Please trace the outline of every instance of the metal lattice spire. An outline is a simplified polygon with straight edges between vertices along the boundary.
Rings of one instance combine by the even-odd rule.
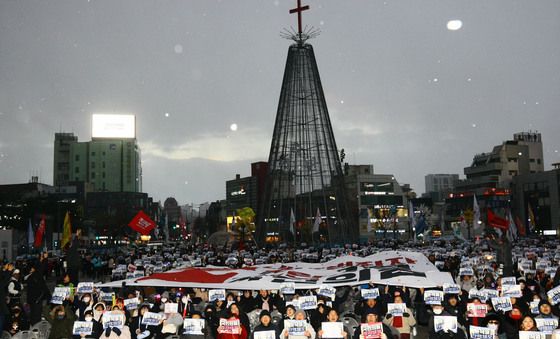
[[[351,218],[344,183],[344,177],[328,111],[312,46],[303,40],[304,32],[301,28],[301,20],[298,20],[298,32],[295,41],[289,48],[269,157],[269,170],[266,183],[257,237],[262,241],[272,234],[274,239],[284,241],[301,240],[290,235],[290,214],[293,209],[298,223],[313,223],[318,209],[322,218],[321,228],[314,235],[313,241],[323,239],[331,243],[344,243],[357,240],[357,228]],[[308,6],[296,12],[299,16]]]

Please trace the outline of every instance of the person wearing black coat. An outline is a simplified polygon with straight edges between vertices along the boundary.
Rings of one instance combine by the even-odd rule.
[[[252,332],[250,338],[253,339],[255,338],[255,333],[257,332],[274,331],[275,335],[275,339],[279,339],[280,332],[279,331],[277,327],[272,323],[272,319],[269,311],[263,310],[261,312],[259,317],[260,321],[259,325],[256,326]]]
[[[87,335],[83,338],[93,338],[97,339],[102,335],[103,331],[103,325],[99,322],[94,319],[93,312],[92,310],[87,310],[89,311],[85,311],[85,316],[84,318],[86,322],[93,322],[93,329],[91,335]],[[74,335],[72,339],[82,339],[82,337],[78,335]]]
[[[10,281],[12,274],[14,270],[14,264],[9,263],[5,265],[0,273],[0,334],[4,330],[6,323],[9,321],[10,311],[6,302],[5,301],[7,297],[7,287]]]
[[[40,263],[36,263],[31,269],[31,273],[27,277],[27,300],[30,307],[29,323],[33,325],[37,323],[41,320],[41,316],[43,308],[43,300],[50,300],[51,296],[50,290],[47,285],[42,271],[37,268],[42,267]]]
[[[70,277],[71,283],[75,286],[77,286],[79,279],[79,273],[82,266],[82,262],[81,257],[78,250],[80,245],[79,240],[81,233],[81,229],[77,229],[75,236],[71,241],[70,247],[68,248],[67,255],[66,260],[67,258],[67,270]]]
[[[142,323],[143,318],[146,312],[149,312],[149,304],[142,304],[138,312],[138,316],[130,318],[129,328],[131,333],[131,338],[136,339],[140,334],[144,334],[143,338],[154,338],[157,333],[161,332],[162,325],[161,324],[157,326],[151,325],[147,325]]]

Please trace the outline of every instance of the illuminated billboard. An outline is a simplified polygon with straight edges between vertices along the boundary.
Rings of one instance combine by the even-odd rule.
[[[135,138],[135,115],[106,114],[92,114],[92,138]]]

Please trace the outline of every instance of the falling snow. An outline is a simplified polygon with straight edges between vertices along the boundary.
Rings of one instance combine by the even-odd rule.
[[[447,29],[451,31],[455,31],[461,29],[463,24],[461,20],[451,20],[447,22]]]

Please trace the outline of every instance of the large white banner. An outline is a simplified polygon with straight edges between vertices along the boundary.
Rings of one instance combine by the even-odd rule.
[[[294,283],[296,289],[313,289],[318,288],[322,285],[333,286],[352,286],[372,282],[386,285],[425,288],[442,286],[453,283],[451,275],[446,272],[440,272],[422,253],[412,252],[386,251],[366,257],[344,256],[325,263],[288,263],[270,264],[251,266],[240,269],[233,269],[222,267],[208,267],[198,268],[192,267],[184,269],[152,274],[151,276],[125,281],[128,286],[197,287],[212,289],[222,289],[245,290],[272,289],[279,290],[287,283]],[[120,287],[123,282],[112,282],[100,286],[113,287]]]

